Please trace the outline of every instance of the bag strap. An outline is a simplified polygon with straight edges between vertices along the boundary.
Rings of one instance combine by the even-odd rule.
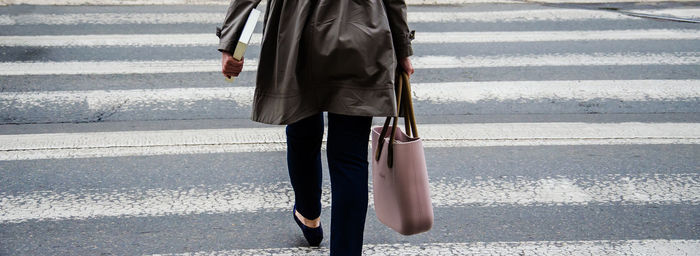
[[[405,125],[407,133],[410,136],[415,138],[419,137],[417,129],[416,121],[414,111],[412,100],[412,92],[410,84],[410,79],[407,73],[403,71],[402,75],[403,77],[404,95],[405,97],[403,101],[404,103]]]
[[[375,156],[377,162],[380,158],[384,143],[384,139],[388,131],[388,127],[393,118],[393,124],[388,145],[388,156],[387,163],[389,168],[393,167],[393,148],[395,133],[397,125],[398,115],[398,111],[400,111],[402,95],[403,82],[403,78],[397,75],[396,84],[397,92],[398,96],[396,97],[397,103],[397,116],[393,117],[387,117],[381,131]]]
[[[404,71],[401,71],[401,74],[397,74],[396,82],[397,92],[397,116],[391,117],[387,117],[380,133],[377,149],[375,153],[375,159],[379,161],[383,147],[383,142],[387,132],[388,132],[388,127],[393,118],[393,124],[388,146],[388,155],[387,164],[389,168],[393,168],[393,146],[395,142],[395,135],[398,124],[398,117],[402,110],[404,110],[404,121],[406,125],[406,133],[413,137],[418,137],[417,130],[411,97],[410,83],[408,74]]]

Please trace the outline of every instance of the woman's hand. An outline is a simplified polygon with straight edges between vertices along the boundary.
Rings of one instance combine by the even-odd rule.
[[[414,69],[413,68],[410,60],[409,57],[403,57],[399,62],[399,63],[405,72],[406,71],[409,76],[413,74],[414,73]]]
[[[239,61],[234,58],[231,54],[223,50],[222,55],[222,72],[225,77],[229,78],[232,76],[237,77],[240,73],[242,71],[244,60],[242,59]]]

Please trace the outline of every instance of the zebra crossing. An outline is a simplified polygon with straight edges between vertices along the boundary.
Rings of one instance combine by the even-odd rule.
[[[204,129],[149,131],[133,131],[74,133],[52,133],[0,135],[0,160],[57,159],[120,156],[202,154],[209,153],[270,152],[286,150],[284,128],[235,128],[233,129]],[[697,144],[700,140],[700,125],[693,123],[649,123],[629,122],[588,124],[580,122],[540,122],[536,123],[438,124],[426,124],[421,126],[421,135],[424,141],[424,146],[430,148],[501,146],[587,145],[633,145],[656,144]]]
[[[34,14],[0,15],[0,25],[20,25],[43,24],[69,25],[86,24],[172,24],[195,23],[206,23],[215,24],[221,22],[225,14],[218,12],[180,12],[176,13],[98,13]],[[618,20],[635,18],[611,12],[571,10],[559,10],[555,12],[548,10],[516,10],[514,11],[499,11],[490,13],[478,12],[433,12],[425,11],[417,12],[411,17],[407,17],[408,21],[412,23],[441,22],[510,22],[544,20],[575,20],[598,19]],[[672,14],[685,11],[685,9],[670,10]],[[262,22],[264,16],[258,20]]]
[[[700,175],[698,152],[700,141],[700,31],[696,24],[655,21],[604,9],[581,9],[531,4],[465,4],[450,6],[410,5],[408,23],[416,31],[413,86],[415,107],[426,149],[435,220],[432,231],[406,238],[386,228],[374,217],[371,179],[364,251],[365,255],[589,255],[694,255],[699,253]],[[284,127],[258,125],[249,121],[261,31],[257,31],[242,74],[234,85],[223,82],[213,29],[223,18],[222,2],[212,1],[213,5],[185,6],[31,6],[0,6],[0,254],[21,255],[328,255],[328,238],[317,248],[308,248],[289,215],[295,197],[286,172]],[[652,6],[634,5],[626,10],[696,19],[699,7],[669,4]],[[322,222],[330,223],[330,185],[325,167]]]
[[[700,63],[700,55],[695,52],[682,52],[653,54],[632,52],[623,54],[608,54],[602,53],[580,54],[529,55],[513,56],[508,55],[482,56],[423,56],[415,58],[414,65],[417,69],[473,68],[486,67],[522,67],[545,66],[597,66],[652,65],[656,64],[677,65],[695,65]],[[126,62],[112,61],[101,61],[79,62],[70,61],[60,62],[7,62],[2,65],[3,71],[0,75],[50,75],[73,74],[127,74],[213,72],[217,71],[218,63],[208,60],[185,60],[183,61],[130,61]],[[257,59],[250,59],[243,65],[249,71],[257,71]]]
[[[107,216],[132,217],[197,214],[284,211],[294,202],[294,193],[285,181],[271,184],[227,184],[217,188],[201,186],[194,186],[175,189],[125,189],[121,191],[100,192],[90,189],[68,192],[37,191],[5,197],[0,222],[11,223],[35,220],[45,221],[50,220],[98,218]],[[524,177],[513,177],[507,180],[488,178],[472,180],[460,180],[456,178],[442,178],[431,181],[431,197],[434,207],[490,207],[502,205],[520,205],[525,206],[566,204],[570,205],[609,204],[657,205],[678,204],[700,205],[700,174],[690,174],[662,175],[611,175],[571,178],[563,177],[534,180]],[[321,201],[323,205],[330,205],[330,186],[325,186]],[[370,207],[374,207],[370,189]]]
[[[367,245],[364,253],[371,255],[426,255],[431,254],[454,255],[514,255],[518,254],[533,255],[542,255],[585,254],[594,253],[598,255],[615,255],[648,253],[654,255],[693,254],[696,250],[696,241],[678,240],[667,241],[649,240],[638,240],[636,241],[593,241],[571,242],[521,242],[477,243],[457,243],[423,244],[416,245],[406,244],[374,245]],[[274,255],[284,254],[299,255],[328,254],[329,250],[314,250],[302,248],[276,248],[272,249],[250,249],[208,252],[196,252],[192,255]],[[193,254],[168,254],[172,255],[191,255]]]
[[[433,33],[429,32],[418,34],[413,43],[421,44],[426,43],[476,43],[499,42],[535,42],[558,41],[594,41],[617,40],[696,40],[700,38],[696,31],[692,30],[647,29],[649,30],[623,30],[577,31],[531,31],[487,32],[447,32]],[[122,46],[216,46],[218,38],[214,35],[208,34],[150,34],[137,37],[127,34],[111,35],[82,35],[60,36],[45,35],[41,36],[0,36],[0,44],[7,46],[42,47],[89,47]],[[250,45],[259,45],[262,37],[261,33],[255,33],[251,39]]]

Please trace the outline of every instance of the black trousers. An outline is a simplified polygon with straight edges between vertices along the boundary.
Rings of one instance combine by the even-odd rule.
[[[368,204],[368,140],[372,121],[372,117],[366,116],[351,116],[328,113],[328,120],[327,156],[330,176],[332,201],[331,210],[330,255],[361,255],[362,250],[364,226]],[[290,179],[295,193],[295,201],[297,209],[301,215],[308,219],[314,219],[319,217],[321,212],[321,192],[322,178],[321,147],[324,129],[324,122],[322,112],[287,126],[286,130],[287,138],[287,160]]]

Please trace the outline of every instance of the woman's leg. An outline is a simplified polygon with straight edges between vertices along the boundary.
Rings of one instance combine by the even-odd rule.
[[[295,195],[296,210],[305,218],[309,220],[317,219],[320,215],[321,211],[321,189],[322,183],[321,146],[324,130],[323,113],[319,113],[294,123],[287,125],[286,129],[287,139],[287,162],[290,179]]]
[[[329,113],[327,148],[327,152],[332,191],[331,222],[331,237],[330,252],[332,256],[343,255],[361,255],[365,220],[368,205],[368,143],[372,117],[362,116],[349,116]]]

